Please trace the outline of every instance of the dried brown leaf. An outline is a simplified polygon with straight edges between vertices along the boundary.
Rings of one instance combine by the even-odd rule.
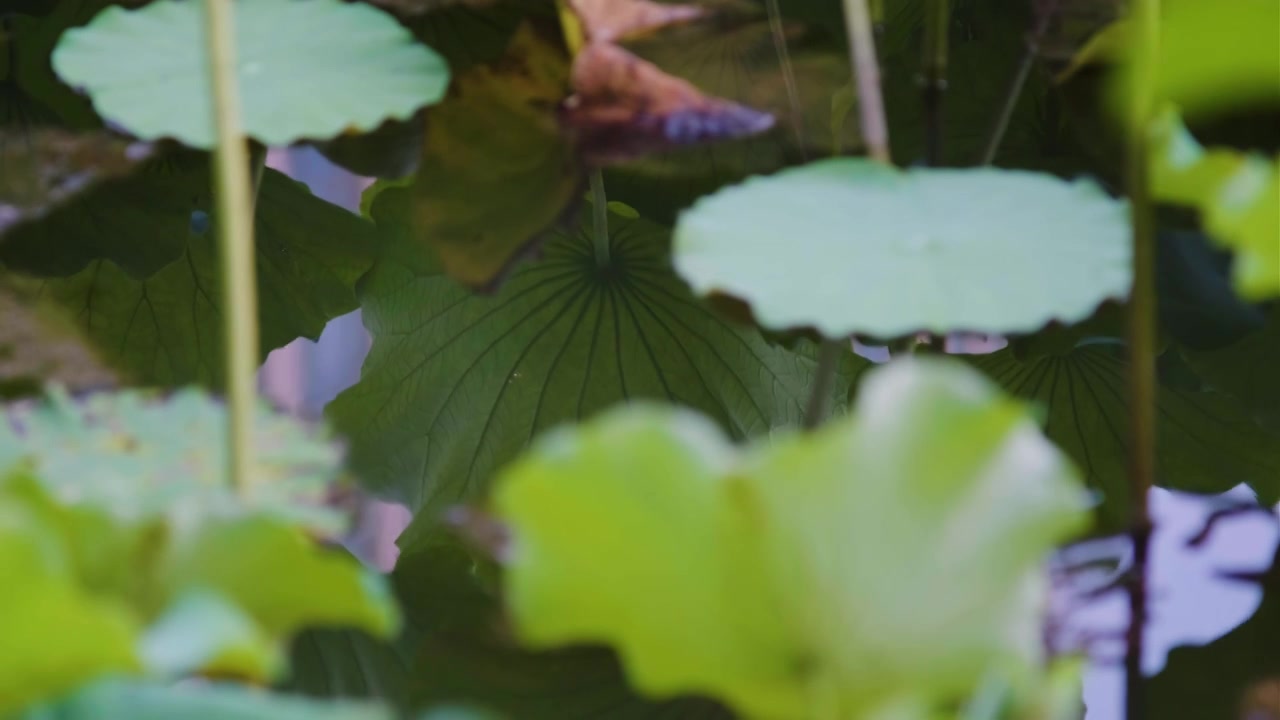
[[[670,25],[688,22],[702,17],[705,13],[704,8],[694,5],[662,4],[646,0],[571,0],[570,5],[578,17],[588,40],[596,42],[613,42],[642,35]]]
[[[708,96],[686,81],[667,74],[655,66],[612,44],[593,42],[584,47],[575,59],[571,78],[575,93],[562,104],[561,121],[576,139],[579,150],[589,163],[602,164],[622,161],[683,146],[747,137],[769,130],[775,123],[772,115],[724,99]]]

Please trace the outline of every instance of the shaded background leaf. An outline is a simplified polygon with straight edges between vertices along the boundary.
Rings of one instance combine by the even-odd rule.
[[[329,417],[350,440],[353,466],[368,489],[404,501],[425,525],[435,523],[444,506],[483,495],[492,474],[542,431],[628,399],[659,398],[705,411],[737,439],[800,421],[815,365],[812,352],[794,352],[769,344],[755,330],[726,322],[693,297],[669,268],[665,229],[616,210],[610,217],[610,265],[597,268],[587,226],[552,236],[540,262],[521,266],[497,295],[479,298],[451,280],[406,224],[409,196],[404,190],[388,189],[377,196],[372,207],[383,241],[380,257],[360,287],[363,318],[375,341],[357,385],[341,394],[328,408]],[[847,377],[832,391],[837,399],[846,396]]]

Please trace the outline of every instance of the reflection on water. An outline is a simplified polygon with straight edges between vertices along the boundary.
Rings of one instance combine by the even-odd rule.
[[[1253,496],[1243,487],[1226,494],[1212,499],[1160,490],[1152,491],[1151,508],[1155,525],[1148,576],[1150,613],[1143,659],[1144,671],[1150,676],[1163,670],[1169,650],[1181,645],[1200,645],[1216,639],[1250,617],[1258,607],[1262,592],[1257,585],[1219,577],[1222,572],[1262,572],[1270,566],[1280,534],[1276,522],[1261,514],[1240,515],[1217,523],[1203,546],[1188,547],[1187,542],[1203,529],[1209,513],[1225,499],[1247,500]],[[1120,720],[1123,716],[1124,682],[1123,664],[1123,630],[1127,626],[1128,606],[1124,593],[1110,593],[1071,612],[1069,629],[1095,639],[1089,644],[1092,663],[1083,682],[1088,720]]]

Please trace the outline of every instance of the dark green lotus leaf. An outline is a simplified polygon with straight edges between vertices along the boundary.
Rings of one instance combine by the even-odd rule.
[[[78,194],[92,189],[97,182],[128,174],[155,150],[150,144],[133,142],[104,133],[74,133],[51,128],[33,128],[26,131],[11,131],[0,129],[0,208],[0,237],[15,224],[41,215]]]
[[[1012,393],[1044,405],[1046,434],[1080,464],[1090,484],[1103,495],[1098,518],[1103,529],[1118,530],[1128,523],[1126,464],[1128,437],[1126,366],[1115,347],[1103,344],[1083,345],[1059,355],[1045,355],[1021,361],[1011,349],[972,358],[972,362]],[[1158,396],[1158,464],[1156,480],[1160,486],[1195,493],[1221,493],[1243,483],[1250,485],[1265,505],[1280,499],[1280,436],[1258,427],[1241,401],[1219,392],[1162,386]]]
[[[13,270],[32,271],[44,278],[41,296],[65,307],[88,338],[101,348],[103,358],[141,384],[174,385],[196,382],[218,386],[222,381],[222,329],[216,234],[212,226],[208,168],[203,156],[183,157],[98,188],[38,223],[18,227],[0,251],[16,255]],[[266,170],[258,198],[256,220],[261,345],[264,354],[299,337],[316,338],[330,319],[355,309],[354,284],[372,262],[371,224],[312,195],[305,187],[272,170]],[[65,247],[67,252],[48,252],[51,247]]]
[[[495,296],[476,296],[454,282],[408,228],[408,191],[390,188],[377,196],[372,210],[384,239],[381,256],[361,285],[362,317],[375,339],[359,383],[330,404],[328,414],[351,443],[352,463],[369,489],[403,500],[430,524],[447,505],[482,495],[493,473],[544,430],[629,399],[659,398],[700,409],[738,439],[800,422],[815,363],[811,352],[794,352],[769,344],[755,330],[726,322],[693,297],[671,270],[667,256],[669,232],[616,205],[610,216],[611,260],[607,267],[597,268],[587,225],[551,237],[540,262],[522,265]],[[847,377],[832,391],[837,398],[846,397]]]
[[[1266,315],[1265,324],[1234,343],[1224,347],[1206,350],[1184,349],[1183,353],[1194,370],[1210,385],[1233,396],[1252,412],[1263,425],[1280,433],[1280,303],[1273,303]]]
[[[533,652],[519,648],[503,627],[501,606],[493,582],[494,567],[479,560],[438,531],[420,537],[413,547],[405,548],[393,577],[410,626],[407,649],[413,659],[413,704],[418,707],[462,703],[498,710],[518,720],[560,720],[566,717],[606,717],[621,720],[654,720],[671,717],[681,720],[727,720],[734,716],[718,704],[702,699],[687,698],[661,703],[646,701],[630,690],[614,655],[604,648],[582,647],[550,652]]]

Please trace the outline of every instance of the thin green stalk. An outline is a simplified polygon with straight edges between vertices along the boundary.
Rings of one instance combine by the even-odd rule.
[[[788,102],[790,118],[802,161],[808,162],[803,119],[803,111],[801,107],[798,86],[790,56],[778,0],[766,0],[766,7],[772,39],[781,70]]]
[[[1043,8],[1039,8],[1036,24],[1027,41],[1027,45],[1005,96],[999,112],[994,121],[979,164],[985,166],[993,162],[1005,135],[1010,121],[1040,50],[1040,44],[1057,9],[1057,0],[1048,0]]]
[[[844,11],[861,120],[861,132],[870,157],[885,164],[891,163],[888,129],[880,83],[880,73],[871,21],[866,0],[844,0]]]
[[[610,242],[608,226],[608,214],[607,203],[601,170],[597,169],[591,172],[589,179],[593,210],[593,244],[595,257],[598,267],[604,268],[609,264],[610,256]]]
[[[928,0],[925,30],[924,55],[921,81],[925,120],[925,162],[932,167],[941,163],[943,130],[943,99],[947,85],[948,35],[950,20],[950,0]]]
[[[205,0],[207,53],[212,83],[214,118],[217,135],[215,157],[214,182],[219,239],[228,404],[228,467],[230,484],[241,494],[249,493],[253,474],[253,414],[256,401],[256,375],[259,357],[251,191],[252,185],[241,115],[236,73],[233,0]]]
[[[872,25],[867,0],[844,0],[844,10],[849,40],[854,83],[857,91],[861,131],[869,155],[878,162],[891,164],[888,132],[880,83],[880,74]],[[816,427],[826,415],[826,405],[832,389],[842,353],[851,351],[849,337],[825,341],[820,349],[818,363],[804,420],[806,428]]]
[[[1130,613],[1125,664],[1126,672],[1126,716],[1128,720],[1141,720],[1146,717],[1141,665],[1147,614],[1147,590],[1146,575],[1151,526],[1147,497],[1154,483],[1156,450],[1156,354],[1157,350],[1155,272],[1154,206],[1148,183],[1148,132],[1154,109],[1155,60],[1158,40],[1159,0],[1134,0],[1131,7],[1138,30],[1135,74],[1129,120],[1125,179],[1132,212],[1134,280],[1128,311],[1130,452],[1129,465],[1130,520],[1134,557],[1129,597]]]

